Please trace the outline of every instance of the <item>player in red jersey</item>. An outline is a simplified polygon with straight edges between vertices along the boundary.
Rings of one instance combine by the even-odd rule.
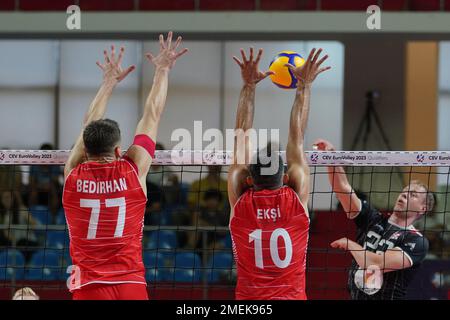
[[[253,56],[253,49],[251,48],[248,60],[242,48],[241,52],[243,60],[233,57],[240,67],[243,81],[236,118],[236,133],[233,164],[230,168],[228,178],[228,192],[231,209],[230,228],[237,271],[236,299],[260,300],[273,299],[306,299],[305,281],[306,254],[308,241],[309,221],[307,206],[309,191],[309,168],[303,150],[304,134],[308,117],[311,86],[317,75],[330,68],[319,68],[328,56],[318,59],[322,50],[312,50],[305,64],[301,67],[287,66],[299,81],[296,96],[291,112],[288,142],[286,152],[288,168],[285,175],[283,162],[280,156],[274,152],[268,151],[267,159],[263,159],[264,151],[258,151],[256,158],[251,158],[249,141],[238,140],[253,126],[255,89],[257,83],[268,76],[270,72],[259,72],[258,65],[263,52],[261,48],[255,60]]]
[[[150,53],[146,56],[156,67],[153,84],[145,104],[142,117],[137,126],[134,141],[122,158],[120,144],[120,131],[117,123],[113,120],[103,119],[108,101],[115,86],[133,70],[134,65],[124,70],[120,67],[125,48],[121,48],[117,59],[113,46],[109,56],[105,50],[105,65],[98,64],[103,71],[103,82],[85,117],[83,129],[72,150],[64,169],[65,180],[63,198],[63,204],[70,233],[70,252],[73,264],[72,274],[67,284],[75,299],[148,299],[145,276],[145,270],[142,260],[142,244],[144,212],[147,199],[145,182],[154,154],[158,126],[165,104],[167,93],[169,72],[178,57],[185,53],[187,49],[175,52],[181,41],[181,37],[172,45],[172,32],[169,32],[166,42],[160,34],[160,52],[156,57]]]

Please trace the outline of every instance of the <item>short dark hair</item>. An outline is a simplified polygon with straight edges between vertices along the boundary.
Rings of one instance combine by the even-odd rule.
[[[156,142],[155,146],[155,150],[165,150],[165,148],[163,144],[159,142]]]
[[[266,148],[261,151],[258,151],[255,157],[249,167],[250,176],[251,176],[253,180],[253,184],[258,187],[264,189],[272,189],[281,186],[283,182],[284,166],[282,157],[276,152],[272,153],[270,148]],[[275,172],[272,174],[265,174],[262,169],[269,169],[276,160],[278,160],[278,165],[275,169]],[[265,155],[270,160],[265,164],[261,162],[261,155]]]
[[[44,143],[40,146],[40,150],[54,150],[54,148],[52,144],[48,143]]]
[[[97,155],[110,154],[114,152],[115,146],[119,143],[121,139],[121,135],[118,123],[116,121],[109,119],[102,119],[100,120],[94,121],[87,125],[83,132],[83,140],[87,153],[91,155]]]

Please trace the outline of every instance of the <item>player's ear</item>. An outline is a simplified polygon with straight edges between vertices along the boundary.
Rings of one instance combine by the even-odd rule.
[[[87,150],[85,146],[83,146],[83,153],[86,160],[88,159],[88,155]],[[73,150],[73,147],[72,148]]]
[[[427,206],[425,205],[421,208],[422,210],[421,215],[422,215],[426,214],[427,210]]]
[[[121,148],[120,146],[116,146],[114,150],[115,156],[116,158],[120,158],[122,153]]]
[[[252,187],[254,183],[253,184],[253,180],[251,176],[247,176],[246,178],[246,182],[248,186]]]
[[[289,175],[285,173],[284,175],[283,173],[283,183],[284,185],[288,184],[289,180]]]

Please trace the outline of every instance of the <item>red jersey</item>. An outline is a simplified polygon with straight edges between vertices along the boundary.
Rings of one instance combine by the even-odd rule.
[[[142,252],[143,222],[147,198],[140,184],[134,164],[125,159],[121,159],[110,163],[87,162],[80,164],[71,171],[65,181],[63,196],[63,203],[70,236],[70,253],[75,270],[72,273],[71,291],[92,283],[116,284],[121,283],[139,283],[146,284],[145,277],[145,268],[142,261]]]
[[[279,299],[306,299],[305,284],[306,255],[308,241],[309,217],[297,194],[289,187],[285,186],[275,190],[266,190],[256,191],[250,188],[239,198],[234,207],[234,214],[230,222],[230,229],[233,245],[233,251],[237,267],[236,299],[258,300]]]

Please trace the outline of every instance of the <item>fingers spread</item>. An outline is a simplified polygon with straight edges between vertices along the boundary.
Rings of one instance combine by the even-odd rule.
[[[286,63],[285,66],[289,69],[293,71],[294,71],[296,67],[293,65],[289,63]]]
[[[148,59],[151,61],[153,61],[154,57],[152,53],[150,52],[149,52],[146,54],[145,55],[147,58]]]
[[[106,50],[104,50],[104,53],[105,63],[108,63],[106,64],[110,63],[110,59]]]
[[[176,50],[181,42],[182,38],[183,37],[179,36],[176,41],[175,43],[174,50]]]
[[[122,46],[120,49],[119,55],[117,60],[117,64],[120,65],[122,61],[124,52],[125,50],[126,49]]]
[[[314,48],[310,51],[307,61],[312,61],[312,59],[316,50],[316,48]]]
[[[243,67],[243,63],[235,56],[232,57],[235,62],[241,67]]]
[[[328,60],[328,57],[330,56],[326,55],[323,57],[316,63],[317,67],[319,67],[327,58]]]
[[[118,78],[119,81],[123,79],[130,73],[134,70],[135,70],[135,66],[133,65],[129,67],[120,74]]]
[[[164,39],[163,35],[161,33],[159,36],[160,50],[162,50],[166,48],[165,46]]]
[[[255,63],[258,64],[261,58],[263,51],[263,50],[261,47],[258,52],[257,57]]]
[[[320,55],[322,51],[322,48],[319,48],[319,49],[314,56],[312,60],[312,64],[313,62],[314,64]]]
[[[115,48],[113,44],[111,47],[111,60],[114,64],[115,60]]]
[[[243,49],[240,49],[241,54],[243,59],[243,62],[244,64],[248,62],[246,55]]]
[[[181,52],[179,52],[175,55],[175,59],[176,59],[183,55],[187,52],[188,52],[188,49],[186,48],[183,49],[179,51]]]
[[[332,68],[329,66],[327,67],[326,67],[319,69],[316,75],[320,74],[321,73],[330,69]]]
[[[101,63],[97,61],[96,63],[100,68],[100,69],[104,70],[105,66],[104,68],[104,65],[100,64]]]
[[[171,44],[173,33],[171,30],[168,34],[167,41],[166,49],[167,48],[169,51],[171,48]]]

